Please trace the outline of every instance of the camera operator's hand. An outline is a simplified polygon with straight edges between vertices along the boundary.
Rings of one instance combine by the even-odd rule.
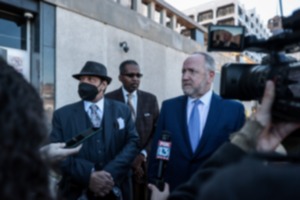
[[[268,81],[266,85],[262,102],[261,106],[255,116],[256,121],[258,121],[261,125],[265,127],[260,135],[259,135],[256,148],[259,151],[270,151],[275,150],[275,149],[283,140],[286,137],[292,132],[298,128],[300,127],[300,123],[290,122],[282,122],[272,123],[271,118],[271,110],[272,106],[275,96],[275,87],[273,82],[272,81]]]
[[[156,186],[152,184],[148,184],[148,187],[151,191],[151,200],[166,200],[168,197],[170,193],[169,190],[169,186],[166,182],[165,184],[163,192],[162,190],[161,192]]]
[[[284,122],[272,123],[271,110],[272,106],[275,96],[275,87],[273,81],[267,81],[261,105],[256,114],[252,118],[251,120],[248,120],[241,130],[234,134],[231,139],[231,142],[247,152],[256,150],[261,151],[272,151],[281,143],[283,139],[296,129],[300,127],[300,123]]]

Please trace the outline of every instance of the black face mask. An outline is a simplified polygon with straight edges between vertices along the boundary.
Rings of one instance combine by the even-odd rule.
[[[82,100],[91,101],[95,99],[98,93],[98,90],[96,86],[86,83],[80,83],[78,87],[78,93]]]

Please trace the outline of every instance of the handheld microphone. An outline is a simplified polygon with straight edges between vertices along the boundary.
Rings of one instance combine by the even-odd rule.
[[[158,142],[158,146],[156,156],[157,161],[158,159],[158,168],[157,175],[156,179],[155,184],[161,192],[164,188],[164,174],[167,163],[169,160],[171,149],[171,136],[170,132],[166,131],[163,131],[161,137],[161,138]]]

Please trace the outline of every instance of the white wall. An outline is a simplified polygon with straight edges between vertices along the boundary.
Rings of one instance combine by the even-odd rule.
[[[120,87],[120,82],[118,81],[119,65],[124,59],[133,59],[138,62],[144,75],[141,81],[140,89],[156,94],[160,103],[165,99],[182,94],[180,81],[181,77],[181,67],[183,60],[188,56],[185,53],[150,40],[103,23],[77,14],[61,8],[57,8],[56,58],[56,108],[79,100],[77,92],[78,81],[72,78],[72,74],[79,73],[84,64],[88,60],[92,60],[100,62],[107,67],[109,76],[113,78],[112,82],[109,86],[107,92]],[[130,49],[128,53],[123,52],[119,45],[121,41],[126,41]]]

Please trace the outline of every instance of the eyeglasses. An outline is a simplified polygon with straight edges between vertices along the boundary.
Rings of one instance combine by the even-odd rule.
[[[143,74],[137,73],[126,73],[128,74],[123,74],[121,75],[126,76],[130,78],[131,78],[135,77],[140,78],[144,75]]]

